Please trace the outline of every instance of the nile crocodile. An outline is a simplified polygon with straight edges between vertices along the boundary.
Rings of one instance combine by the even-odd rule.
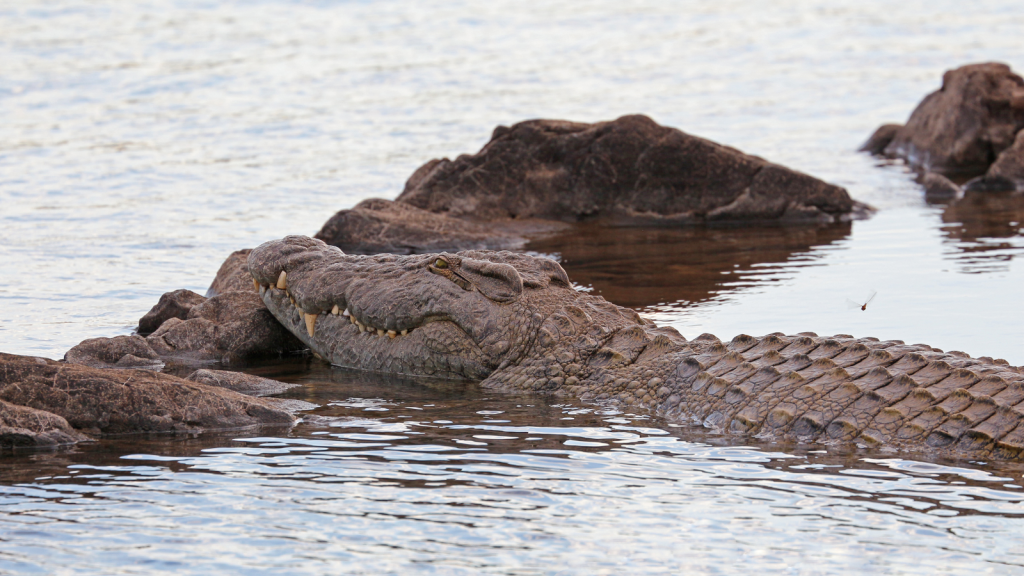
[[[548,259],[507,252],[479,251],[414,255],[348,255],[311,237],[292,236],[261,245],[250,254],[247,265],[269,311],[319,356],[336,365],[383,372],[480,380],[484,387],[610,400],[647,408],[670,419],[695,421],[724,431],[792,441],[889,447],[971,458],[1024,459],[1024,373],[1003,361],[938,351],[928,346],[843,335],[822,338],[810,332],[793,335],[738,336],[726,344],[707,334],[688,341],[672,328],[657,327],[634,312],[573,288],[561,266]]]

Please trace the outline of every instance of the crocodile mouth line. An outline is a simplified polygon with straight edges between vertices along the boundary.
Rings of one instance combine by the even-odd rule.
[[[331,317],[349,322],[356,329],[356,335],[363,334],[389,340],[399,340],[428,324],[442,322],[446,322],[458,328],[464,332],[453,320],[444,316],[428,316],[415,324],[392,329],[384,328],[375,326],[369,321],[365,317],[361,318],[348,307],[343,296],[338,298],[339,303],[334,304],[330,310],[318,311],[304,311],[295,298],[289,291],[287,285],[287,273],[282,271],[277,281],[264,284],[253,278],[254,285],[262,300],[269,293],[274,297],[274,292],[282,292],[304,323],[308,336],[313,339],[318,324]]]

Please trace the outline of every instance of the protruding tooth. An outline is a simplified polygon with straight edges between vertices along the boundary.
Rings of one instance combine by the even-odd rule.
[[[277,281],[276,286],[279,289],[286,289],[287,287],[286,275],[286,271],[282,270]]]
[[[403,336],[406,336],[408,333],[409,332],[408,329],[404,329],[406,330],[403,330],[399,333]]]
[[[351,317],[351,315],[350,311],[346,308],[343,313],[344,316],[347,317]]]
[[[339,313],[339,309],[338,305],[334,305],[331,311],[331,314],[334,315],[338,315]]]
[[[361,332],[365,332],[366,330],[366,326],[362,323],[357,320],[355,322]]]
[[[386,331],[389,338],[393,339],[397,336],[397,332],[393,330]]]
[[[376,328],[377,335],[382,337],[385,335],[385,331],[382,329],[378,328],[377,330]]]
[[[304,317],[307,330],[310,337],[314,336],[315,322],[316,324],[317,315],[313,314],[304,313]]]
[[[353,316],[349,316],[350,322],[353,324],[357,324],[357,322]]]
[[[253,279],[254,289],[258,291],[260,289],[260,285],[258,281],[254,278]]]

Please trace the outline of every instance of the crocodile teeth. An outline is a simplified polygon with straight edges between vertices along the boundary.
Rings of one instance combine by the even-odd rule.
[[[358,327],[361,333],[362,332],[366,331],[366,326],[357,320],[356,319],[355,323]]]
[[[377,335],[382,337],[385,335],[385,331],[382,329],[378,329],[380,328],[376,329]]]
[[[399,333],[403,336],[407,335],[409,331],[406,329],[407,330],[403,330]]]
[[[276,286],[279,289],[286,289],[287,287],[286,275],[286,271],[282,270],[277,281]]]
[[[350,316],[349,315],[350,322],[353,324],[358,324],[354,317]]]
[[[386,331],[389,338],[393,339],[397,336],[397,332],[393,330]]]
[[[303,313],[307,330],[310,337],[314,336],[314,331],[317,315],[313,314]]]
[[[347,317],[351,317],[351,315],[350,311],[346,308],[343,313],[343,316]]]
[[[336,305],[334,305],[331,311],[331,314],[334,315],[338,315],[339,313],[339,307]]]
[[[260,285],[258,281],[254,278],[253,279],[254,289],[258,290],[260,289]]]

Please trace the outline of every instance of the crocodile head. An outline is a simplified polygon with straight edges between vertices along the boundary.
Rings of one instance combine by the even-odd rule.
[[[574,299],[580,294],[572,288],[564,270],[553,260],[506,252],[471,252],[411,255],[349,255],[316,239],[291,235],[281,240],[268,242],[251,251],[247,264],[266,306],[282,324],[305,342],[316,354],[336,365],[376,371],[455,378],[483,379],[504,364],[515,363],[534,345],[539,329],[553,307]]]

